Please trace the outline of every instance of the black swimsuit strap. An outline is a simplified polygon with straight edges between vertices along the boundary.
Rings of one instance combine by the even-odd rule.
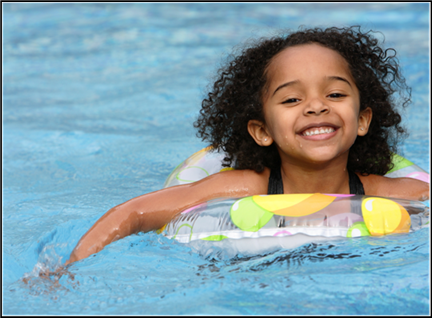
[[[281,173],[280,169],[271,169],[269,178],[268,189],[268,194],[284,194],[282,176],[281,178]]]
[[[280,169],[272,169],[270,173],[268,187],[268,194],[284,194],[282,177]],[[349,182],[350,194],[365,195],[364,188],[362,183],[359,177],[352,171],[348,170],[349,176]]]
[[[366,195],[365,194],[365,193],[363,185],[360,179],[357,175],[357,174],[349,170],[348,169],[349,177],[349,182],[350,194]]]

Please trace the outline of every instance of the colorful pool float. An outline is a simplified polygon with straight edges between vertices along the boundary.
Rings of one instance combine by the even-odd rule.
[[[223,171],[230,170],[234,170],[234,168],[227,167],[223,167],[222,163],[225,156],[224,152],[218,151],[212,151],[212,147],[206,147],[195,153],[178,165],[167,178],[164,184],[164,188],[176,185],[186,184],[200,180],[212,174]],[[390,178],[409,177],[430,183],[430,179],[429,175],[426,171],[400,155],[394,154],[392,159],[394,166],[385,176]]]
[[[299,240],[300,243],[320,239],[332,238],[368,236],[408,233],[429,225],[429,207],[418,201],[360,195],[350,195],[312,193],[308,194],[259,195],[234,199],[217,199],[198,205],[183,212],[159,231],[168,237],[186,243],[197,241],[210,241],[215,242],[234,239],[257,238],[265,238]],[[166,181],[164,187],[194,182],[214,173],[226,170],[221,164],[225,154],[218,152],[211,152],[209,147],[194,154],[174,169]],[[400,156],[394,155],[394,168],[385,176],[392,177],[410,177],[429,182],[429,174],[415,164]]]

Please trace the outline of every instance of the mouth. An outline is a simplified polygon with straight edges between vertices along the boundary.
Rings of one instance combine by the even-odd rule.
[[[308,126],[302,128],[299,133],[302,136],[315,136],[320,135],[329,134],[333,133],[339,129],[340,128],[332,124],[326,123],[316,123],[318,124],[314,124],[306,125]]]

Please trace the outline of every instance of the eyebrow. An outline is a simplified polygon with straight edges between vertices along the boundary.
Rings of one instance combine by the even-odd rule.
[[[293,81],[292,81],[282,84],[275,89],[277,90],[274,91],[272,96],[274,96],[278,90],[288,86],[293,85],[299,83],[299,80],[295,80]],[[332,80],[337,80],[345,82],[351,87],[353,87],[352,86],[348,80],[342,77],[338,76],[327,76],[326,79],[329,80],[334,81]]]

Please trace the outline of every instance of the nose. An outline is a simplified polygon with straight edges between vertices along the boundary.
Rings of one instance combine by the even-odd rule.
[[[305,108],[305,115],[318,115],[325,114],[330,112],[330,107],[326,105],[323,101],[317,98],[310,101]]]

